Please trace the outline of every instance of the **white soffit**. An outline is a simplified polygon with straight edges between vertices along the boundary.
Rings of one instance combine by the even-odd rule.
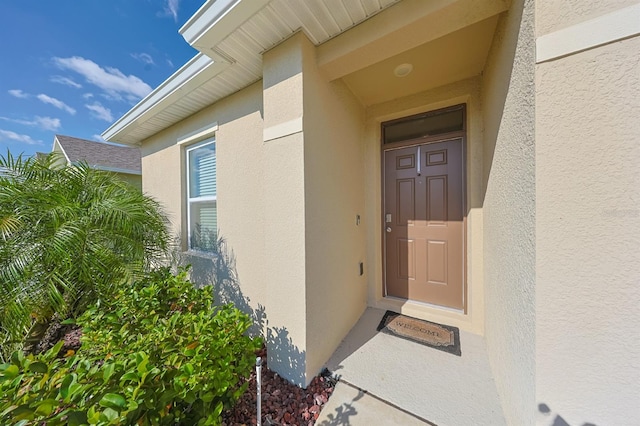
[[[132,144],[136,144],[227,96],[246,87],[262,78],[262,54],[301,29],[314,44],[318,45],[342,33],[401,0],[208,0],[180,30],[185,39],[201,52],[153,91],[103,133],[104,140]]]

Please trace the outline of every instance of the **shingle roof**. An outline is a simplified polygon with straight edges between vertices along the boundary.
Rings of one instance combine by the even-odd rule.
[[[141,156],[138,148],[124,146],[92,141],[78,138],[60,135],[54,136],[70,162],[73,163],[83,161],[96,168],[137,174],[141,174]]]

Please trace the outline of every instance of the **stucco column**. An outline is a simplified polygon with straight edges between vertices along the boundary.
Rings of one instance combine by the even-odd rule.
[[[264,152],[263,159],[265,214],[265,252],[267,256],[265,281],[267,286],[267,330],[266,341],[269,367],[297,385],[306,386],[309,380],[306,376],[306,300],[305,277],[305,201],[304,178],[304,137],[302,129],[303,101],[303,84],[302,71],[303,63],[302,40],[300,36],[295,36],[265,53],[263,58]]]
[[[537,64],[535,68],[536,219],[536,402],[539,406],[538,424],[570,424],[625,425],[640,424],[640,347],[639,332],[640,280],[637,267],[640,263],[640,147],[638,140],[640,136],[640,61],[638,57],[640,38],[637,34],[637,19],[629,18],[640,12],[638,1],[599,2],[591,0],[570,5],[550,0],[536,0]]]

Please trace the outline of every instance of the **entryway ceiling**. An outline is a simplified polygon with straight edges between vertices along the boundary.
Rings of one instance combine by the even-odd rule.
[[[402,97],[479,75],[483,70],[492,41],[497,22],[498,16],[489,18],[371,65],[342,77],[345,82],[364,105],[371,105]],[[411,64],[413,68],[409,74],[403,77],[394,76],[394,71],[400,64]]]

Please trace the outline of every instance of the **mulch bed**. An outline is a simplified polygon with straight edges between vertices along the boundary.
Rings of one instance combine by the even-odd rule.
[[[326,371],[314,378],[307,389],[303,389],[287,381],[268,368],[266,364],[266,348],[255,354],[262,357],[263,361],[261,373],[262,378],[262,425],[266,426],[279,425],[299,425],[309,426],[314,425],[323,407],[327,402],[333,391],[337,381]],[[233,409],[223,412],[223,426],[257,425],[256,410],[257,386],[255,369],[248,378],[249,384],[248,389]],[[73,325],[67,326],[54,323],[47,331],[35,351],[41,353],[52,347],[61,339],[65,342],[59,354],[62,356],[70,350],[76,351],[81,345],[80,339],[82,334],[81,328]]]
[[[48,328],[40,341],[37,345],[34,351],[36,353],[41,353],[45,352],[57,344],[61,340],[65,341],[62,348],[61,347],[60,355],[67,354],[69,350],[77,351],[81,345],[82,328],[76,325],[64,325],[54,321]]]
[[[266,349],[257,355],[263,358],[262,375],[262,424],[266,426],[275,425],[314,425],[323,407],[327,402],[334,389],[336,382],[325,369],[321,375],[315,377],[307,388],[303,389],[290,383],[266,367]],[[254,370],[249,379],[249,387],[247,391],[241,398],[233,409],[223,413],[223,426],[253,425],[257,424],[256,411],[257,388],[256,383],[256,374]]]

